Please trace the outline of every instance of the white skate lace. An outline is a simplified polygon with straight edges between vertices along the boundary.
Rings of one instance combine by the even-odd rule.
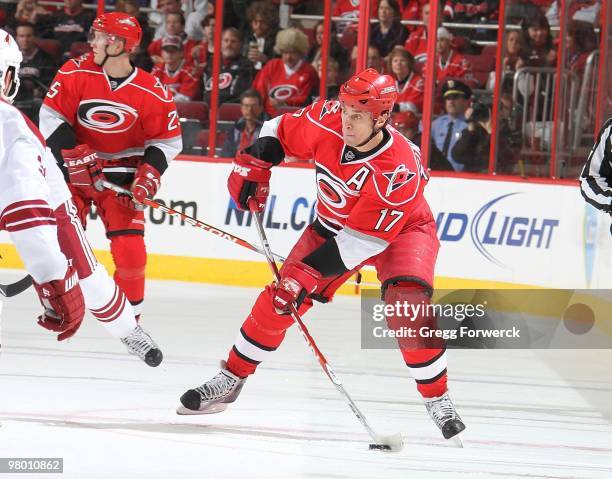
[[[428,411],[435,422],[440,427],[450,419],[458,418],[456,411],[452,402],[448,396],[446,394],[440,398],[436,400],[427,403],[428,407]]]
[[[221,398],[229,394],[233,388],[236,382],[235,380],[229,377],[222,372],[220,372],[214,377],[212,379],[201,386],[197,387],[196,390],[201,396],[203,400],[213,400]]]
[[[121,339],[122,343],[127,347],[129,352],[144,359],[145,355],[152,349],[157,347],[156,343],[152,339],[139,325],[126,337]]]

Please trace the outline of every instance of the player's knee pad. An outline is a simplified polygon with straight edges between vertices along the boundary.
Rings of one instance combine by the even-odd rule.
[[[85,235],[81,222],[78,216],[77,207],[70,199],[57,208],[54,213],[57,221],[58,240],[61,249],[65,256],[70,260],[77,271],[79,278],[82,279],[89,277],[96,269],[98,263]]]
[[[116,276],[126,280],[144,277],[147,258],[144,237],[140,235],[123,235],[111,237],[111,252],[116,268]]]

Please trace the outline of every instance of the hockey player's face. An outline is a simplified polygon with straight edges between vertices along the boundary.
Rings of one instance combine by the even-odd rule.
[[[94,30],[93,32],[89,42],[93,52],[94,56],[94,62],[97,64],[101,64],[104,60],[106,56],[105,52],[106,48],[109,43],[109,38],[107,34]]]
[[[355,109],[354,107],[346,105],[342,105],[341,109],[342,125],[343,139],[346,145],[355,147],[360,144],[368,138],[372,133],[374,125],[372,115],[371,113]]]

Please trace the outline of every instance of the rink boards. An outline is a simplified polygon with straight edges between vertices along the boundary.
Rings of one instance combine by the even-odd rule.
[[[587,205],[583,200],[577,185],[539,183],[444,177],[432,177],[425,191],[436,220],[441,247],[436,268],[436,287],[448,288],[473,286],[490,287],[521,285],[562,288],[611,288],[612,282],[609,273],[612,260],[610,218]],[[260,286],[269,280],[269,271],[262,258],[244,248],[155,210],[148,209],[146,242],[149,256],[147,276],[151,278],[250,286]],[[230,163],[190,158],[173,162],[163,179],[163,185],[158,198],[168,206],[257,244],[257,235],[250,215],[236,210],[229,197],[226,186]],[[271,184],[271,195],[264,218],[272,248],[277,254],[286,255],[312,218],[316,196],[314,169],[293,165],[274,169]],[[101,260],[110,268],[110,255],[101,222],[92,217],[88,225],[88,235]],[[21,268],[21,263],[5,232],[0,234],[0,268]],[[366,282],[375,281],[375,273],[365,272]],[[348,286],[343,290],[350,293],[355,287]]]

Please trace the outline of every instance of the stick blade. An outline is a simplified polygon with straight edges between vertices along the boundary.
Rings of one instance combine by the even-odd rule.
[[[8,285],[0,285],[0,294],[6,297],[10,297],[15,296],[21,293],[27,289],[32,285],[32,276],[28,275],[16,282]]]

